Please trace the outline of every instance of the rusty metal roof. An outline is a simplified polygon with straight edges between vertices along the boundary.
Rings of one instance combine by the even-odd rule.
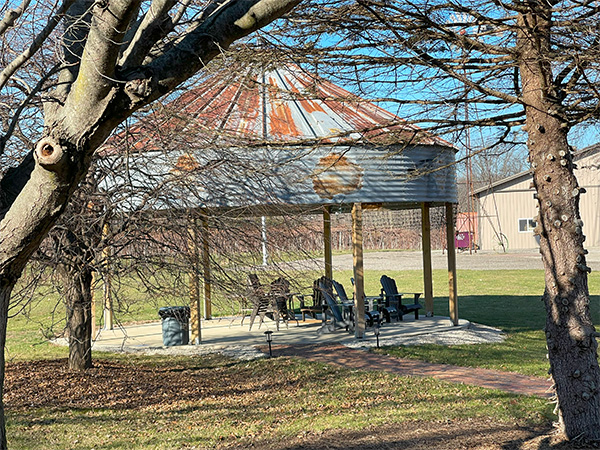
[[[366,101],[326,80],[303,70],[295,65],[284,68],[258,70],[254,68],[222,70],[207,76],[199,87],[187,91],[179,97],[128,130],[127,139],[130,148],[141,150],[152,150],[161,147],[167,133],[194,136],[197,145],[206,144],[224,144],[240,146],[271,144],[305,144],[312,141],[316,143],[370,143],[380,145],[401,144],[414,144],[453,147],[447,141],[430,134],[370,102]]]

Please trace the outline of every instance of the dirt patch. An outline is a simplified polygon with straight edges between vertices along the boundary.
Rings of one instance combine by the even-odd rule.
[[[162,367],[99,360],[95,362],[95,367],[83,373],[72,373],[66,370],[66,360],[53,360],[9,364],[7,368],[5,402],[7,410],[29,410],[41,407],[61,409],[89,408],[141,409],[161,405],[167,405],[208,395],[212,396],[231,395],[233,391],[242,389],[248,381],[248,374],[231,370],[227,376],[207,376],[216,369],[178,366]],[[372,450],[395,449],[430,449],[451,450],[464,449],[533,450],[591,448],[566,442],[559,436],[553,435],[546,429],[523,428],[515,424],[504,424],[484,419],[462,419],[453,421],[412,421],[389,426],[353,431],[314,433],[309,430],[285,441],[255,442],[240,446],[240,442],[224,443],[219,448],[249,448],[266,450],[321,449],[351,449]]]

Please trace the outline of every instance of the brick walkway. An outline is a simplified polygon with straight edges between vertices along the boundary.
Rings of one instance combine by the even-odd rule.
[[[505,372],[487,369],[463,367],[443,364],[436,364],[415,360],[396,358],[349,348],[340,344],[333,344],[273,346],[273,356],[292,356],[304,358],[308,360],[350,368],[362,370],[381,371],[407,376],[431,377],[450,382],[467,384],[514,393],[548,398],[550,395],[551,382],[543,378],[526,376],[510,372]]]

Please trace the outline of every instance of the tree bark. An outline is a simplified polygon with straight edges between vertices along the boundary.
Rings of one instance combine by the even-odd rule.
[[[91,312],[92,302],[92,272],[89,267],[63,266],[59,269],[65,291],[64,301],[67,313],[67,326],[69,350],[68,368],[73,371],[83,371],[92,367],[92,351],[91,347],[92,333],[92,316]]]
[[[0,186],[0,346],[0,399],[3,394],[4,361],[3,356],[10,294],[29,258],[65,209],[68,201],[88,169],[93,152],[102,144],[116,126],[137,110],[169,92],[193,75],[233,42],[262,27],[291,9],[302,0],[239,0],[215,1],[207,6],[211,12],[191,25],[163,56],[136,70],[121,73],[117,64],[124,37],[139,9],[140,0],[112,0],[108,2],[95,2],[91,13],[92,17],[78,68],[62,79],[74,78],[71,88],[57,89],[57,98],[46,104],[44,137],[38,142],[33,153],[35,164],[33,168],[30,159],[12,171],[11,178],[19,182],[17,190],[3,182]],[[0,409],[0,450],[6,449],[6,445],[3,410]]]
[[[5,279],[0,279],[0,364],[0,393],[4,393],[5,365],[5,358],[6,328],[8,317],[8,308],[9,302],[14,285],[15,284]],[[7,449],[7,441],[5,421],[3,396],[0,396],[0,449],[3,450]]]
[[[590,316],[586,260],[579,208],[581,190],[575,177],[571,151],[567,137],[569,127],[554,89],[550,61],[550,42],[551,10],[547,3],[531,1],[532,13],[520,15],[519,50],[523,101],[526,109],[529,157],[533,170],[533,178],[539,205],[538,225],[535,232],[540,235],[540,249],[545,269],[545,291],[543,297],[547,313],[545,328],[551,374],[555,382],[560,421],[567,438],[588,441],[600,441],[600,371],[598,364],[596,333]]]

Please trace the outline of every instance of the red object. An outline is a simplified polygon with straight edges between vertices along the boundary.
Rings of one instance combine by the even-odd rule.
[[[472,244],[473,240],[473,233],[471,232],[464,231],[460,232],[457,232],[455,236],[455,248],[462,249],[469,249]]]

